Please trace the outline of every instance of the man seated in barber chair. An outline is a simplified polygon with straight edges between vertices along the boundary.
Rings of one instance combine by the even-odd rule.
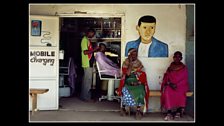
[[[121,76],[120,71],[120,70],[119,66],[110,59],[105,55],[106,49],[106,45],[104,43],[100,43],[99,46],[99,51],[96,53],[95,58],[97,63],[98,63],[100,70],[104,70],[106,71],[102,71],[101,74],[101,75],[105,75],[108,79],[108,77],[111,78],[109,77],[113,78],[117,77],[118,78]]]

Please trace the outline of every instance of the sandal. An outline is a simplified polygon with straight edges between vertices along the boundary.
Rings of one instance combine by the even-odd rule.
[[[172,120],[173,118],[171,114],[167,114],[164,119],[166,121]]]
[[[126,112],[126,113],[129,117],[130,115],[131,108],[129,107],[127,107]]]
[[[180,113],[180,117],[183,117],[184,113],[184,108],[182,108]]]
[[[175,118],[180,118],[181,114],[182,113],[177,112],[175,115]]]
[[[135,118],[136,116],[136,120],[141,120],[142,116],[142,114],[140,110],[138,110],[137,109],[136,114]]]
[[[125,116],[126,115],[126,111],[125,108],[121,108],[120,110],[120,114],[121,116]]]

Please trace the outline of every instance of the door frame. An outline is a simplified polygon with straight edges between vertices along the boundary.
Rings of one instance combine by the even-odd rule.
[[[77,18],[81,17],[92,18],[96,17],[97,18],[115,17],[117,17],[121,18],[121,34],[122,32],[121,37],[121,54],[124,54],[125,50],[124,46],[126,41],[125,26],[125,14],[123,13],[94,13],[78,14],[71,14],[61,13],[57,13],[56,16],[59,16],[59,20],[60,21],[60,17],[61,18],[70,17]],[[123,55],[121,55],[121,63],[124,60],[125,56]],[[60,23],[60,22],[59,23],[59,25],[61,24]],[[59,26],[59,28],[61,27]]]
[[[125,50],[124,46],[126,41],[124,40],[126,40],[125,37],[126,39],[125,34],[125,14],[123,13],[93,13],[79,14],[75,13],[77,14],[72,14],[60,13],[56,13],[57,16],[59,16],[59,22],[61,18],[81,18],[79,17],[84,18],[105,18],[109,17],[107,18],[116,17],[121,18],[121,34],[122,32],[121,37],[121,54],[124,54]],[[123,55],[121,55],[121,63],[125,58],[125,56]],[[59,34],[59,38],[60,40],[60,36]],[[60,49],[60,45],[59,43],[59,47]],[[58,31],[60,32],[61,29]],[[61,28],[60,26],[58,27]],[[60,25],[60,21],[59,24]],[[60,67],[60,64],[59,65]]]

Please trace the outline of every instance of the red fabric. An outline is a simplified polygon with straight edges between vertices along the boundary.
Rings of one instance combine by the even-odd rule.
[[[89,39],[88,46],[88,50],[91,51],[93,50],[92,45],[90,40]],[[92,55],[92,53],[89,53],[88,55],[89,61],[91,59]]]
[[[127,72],[127,68],[123,68],[122,66],[122,77],[120,81],[120,84],[117,91],[118,95],[121,96],[122,95],[122,91],[121,93],[123,86],[124,88],[125,76]]]
[[[140,70],[137,71],[141,73],[138,77],[139,81],[145,85],[145,100],[146,108],[148,111],[148,107],[149,93],[150,92],[149,87],[147,81],[147,77],[145,72]],[[122,94],[122,88],[124,87],[125,83],[125,76],[127,72],[127,68],[124,68],[123,66],[122,71],[122,77],[120,81],[120,84],[118,90],[118,95],[121,96]]]
[[[185,107],[186,105],[186,93],[188,90],[189,89],[188,84],[188,74],[186,66],[185,65],[182,69],[173,71],[167,70],[165,74],[164,73],[163,81],[161,87],[161,105],[163,109],[169,110],[178,107]],[[165,85],[168,81],[168,79],[171,83],[176,84],[177,88],[175,90],[170,87]]]

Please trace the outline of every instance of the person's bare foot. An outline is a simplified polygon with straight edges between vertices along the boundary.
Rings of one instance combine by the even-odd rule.
[[[173,116],[171,114],[167,114],[164,118],[165,121],[168,121],[173,119]]]

